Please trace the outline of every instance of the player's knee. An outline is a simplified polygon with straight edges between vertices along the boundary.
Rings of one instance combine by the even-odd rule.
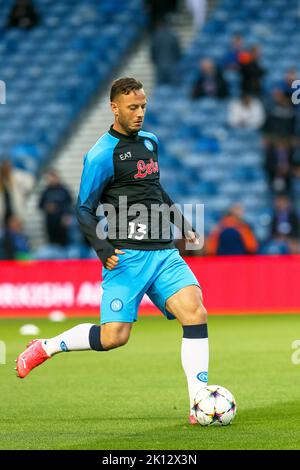
[[[188,324],[202,324],[207,323],[207,311],[203,305],[202,303],[196,303],[191,305],[188,311]]]
[[[207,323],[207,311],[203,304],[201,304],[199,308],[200,323]]]

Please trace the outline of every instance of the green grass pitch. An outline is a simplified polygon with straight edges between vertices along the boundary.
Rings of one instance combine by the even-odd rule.
[[[140,317],[133,329],[130,341],[125,347],[105,353],[89,352],[64,353],[56,356],[35,370],[24,380],[17,379],[13,370],[15,356],[24,349],[27,339],[19,334],[21,324],[33,322],[41,328],[41,337],[50,337],[81,322],[95,322],[95,319],[69,319],[62,323],[51,323],[47,320],[0,320],[0,340],[6,341],[7,353],[6,365],[0,365],[1,400],[0,405],[0,449],[135,449],[195,450],[202,449],[300,449],[300,365],[292,364],[292,342],[300,337],[300,315],[261,316],[213,316],[209,318],[210,354],[209,383],[222,385],[232,391],[237,401],[238,411],[233,424],[227,427],[212,427],[188,426],[188,402],[186,381],[181,366],[180,352],[181,342],[181,327],[175,322],[168,321],[161,317]]]

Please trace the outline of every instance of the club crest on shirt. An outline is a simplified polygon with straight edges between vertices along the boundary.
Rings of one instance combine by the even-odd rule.
[[[144,140],[144,145],[148,150],[152,152],[154,149],[154,147],[151,141],[147,139]]]

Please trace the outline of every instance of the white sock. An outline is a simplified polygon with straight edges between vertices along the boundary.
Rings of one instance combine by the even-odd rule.
[[[93,324],[85,323],[87,324],[81,324],[74,327],[53,338],[47,339],[42,340],[42,345],[47,354],[51,356],[60,352],[73,351],[92,350],[90,343],[89,338],[90,331]]]
[[[205,328],[207,334],[207,325],[194,325],[191,327],[184,327],[184,336],[182,340],[182,346],[181,353],[182,365],[187,378],[188,387],[190,402],[190,410],[193,406],[194,402],[194,398],[198,390],[206,386],[208,378],[209,348],[208,337],[185,337],[188,336],[205,336]],[[196,334],[186,334],[185,329],[189,332],[190,331],[196,331]],[[203,334],[197,334],[197,328],[201,330]]]

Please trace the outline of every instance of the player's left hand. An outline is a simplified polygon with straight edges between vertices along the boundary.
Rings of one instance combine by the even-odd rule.
[[[119,257],[116,255],[121,254],[125,254],[125,252],[121,250],[117,249],[115,249],[115,255],[113,255],[106,260],[105,267],[106,269],[110,270],[114,269],[117,265],[119,261]]]

